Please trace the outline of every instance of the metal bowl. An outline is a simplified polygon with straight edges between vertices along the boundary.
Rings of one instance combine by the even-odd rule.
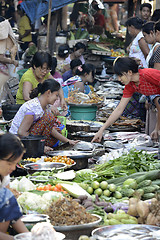
[[[66,164],[62,163],[50,162],[52,163],[45,162],[43,163],[34,163],[26,164],[24,165],[24,169],[25,169],[29,172],[27,173],[31,173],[31,174],[37,171],[53,171],[54,169],[57,170],[61,170],[66,168],[67,166]]]
[[[123,224],[121,225],[113,225],[101,227],[96,229],[92,231],[92,236],[97,236],[98,239],[109,239],[107,240],[115,239],[116,236],[118,237],[116,239],[130,239],[130,237],[134,237],[134,239],[137,239],[137,232],[139,236],[139,239],[145,239],[150,236],[148,239],[153,239],[150,234],[152,232],[160,230],[160,227],[152,226],[153,225],[137,224]],[[123,237],[120,237],[120,234],[124,234]],[[141,238],[140,237],[141,235]]]
[[[93,156],[93,152],[91,151],[75,151],[71,150],[67,151],[68,150],[64,151],[52,151],[45,153],[49,156],[56,156],[58,155],[63,156],[67,156],[73,159],[76,163],[76,165],[72,167],[70,167],[74,170],[78,170],[88,168],[88,158],[91,158]]]

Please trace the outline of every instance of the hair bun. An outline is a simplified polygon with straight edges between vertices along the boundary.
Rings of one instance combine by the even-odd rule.
[[[39,83],[37,87],[38,88],[38,92],[41,92],[42,88],[42,83]]]

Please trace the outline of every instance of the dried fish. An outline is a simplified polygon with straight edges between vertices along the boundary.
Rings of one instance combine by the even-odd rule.
[[[124,148],[123,144],[115,142],[116,141],[105,141],[104,143],[104,147],[107,148],[117,149]]]
[[[73,149],[76,150],[91,151],[94,149],[94,145],[91,143],[83,141],[81,141],[79,142],[73,146]]]

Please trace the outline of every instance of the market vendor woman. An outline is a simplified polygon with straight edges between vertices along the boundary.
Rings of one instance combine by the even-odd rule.
[[[37,87],[31,91],[30,95],[31,99],[22,105],[19,110],[16,114],[12,122],[11,127],[9,131],[14,134],[17,134],[21,136],[28,136],[29,134],[36,135],[41,135],[46,137],[45,144],[48,147],[54,147],[57,143],[59,139],[59,141],[73,145],[77,143],[77,141],[70,140],[61,134],[61,127],[57,119],[53,114],[50,107],[58,98],[61,87],[57,81],[53,79],[46,79],[43,83],[39,83]]]
[[[14,237],[5,233],[7,232],[9,226],[11,225],[17,233],[29,232],[28,231],[24,224],[21,220],[22,214],[19,207],[16,199],[13,194],[8,188],[10,179],[9,176],[15,169],[17,164],[22,158],[25,151],[24,147],[19,138],[13,134],[8,133],[0,135],[0,240],[9,240],[14,239]]]
[[[104,124],[96,134],[93,139],[92,142],[96,141],[100,142],[103,134],[103,131],[107,128],[112,124],[120,117],[133,94],[133,93],[138,92],[147,96],[151,98],[150,99],[156,107],[158,112],[157,117],[157,122],[154,130],[151,134],[151,138],[154,140],[158,140],[158,132],[160,129],[160,71],[156,69],[144,68],[146,69],[140,69],[139,70],[137,61],[135,59],[127,57],[123,57],[125,58],[118,58],[116,59],[113,67],[114,67],[114,71],[118,76],[119,81],[123,84],[125,85],[124,92],[123,90],[123,95],[119,104]]]

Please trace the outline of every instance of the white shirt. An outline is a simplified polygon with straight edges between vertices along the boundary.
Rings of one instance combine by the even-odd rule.
[[[18,111],[15,116],[12,122],[11,127],[9,131],[10,132],[13,134],[17,134],[18,132],[18,130],[26,114],[27,115],[33,115],[34,117],[34,122],[35,122],[40,119],[43,115],[44,114],[44,110],[43,110],[39,100],[38,98],[34,98],[34,99],[28,101],[23,104]]]
[[[132,42],[129,50],[129,57],[134,57],[141,60],[142,66],[142,67],[147,68],[147,65],[144,55],[139,46],[139,40],[144,37],[143,33],[141,32],[143,31],[139,32]]]

